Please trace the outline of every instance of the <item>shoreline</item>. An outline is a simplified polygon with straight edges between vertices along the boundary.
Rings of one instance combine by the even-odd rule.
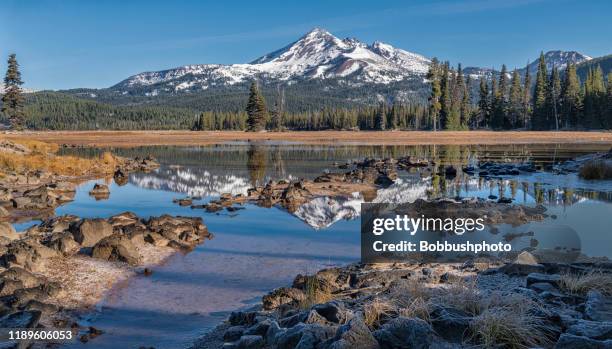
[[[328,145],[338,144],[351,145],[487,145],[514,144],[549,144],[553,143],[574,144],[612,144],[612,132],[608,131],[448,131],[433,132],[429,131],[307,131],[261,132],[254,133],[238,131],[110,131],[41,131],[5,132],[0,134],[0,138],[11,140],[29,139],[69,146],[100,147],[112,147],[125,148],[141,146],[168,145],[180,146],[209,145],[236,142],[285,142],[299,144]]]

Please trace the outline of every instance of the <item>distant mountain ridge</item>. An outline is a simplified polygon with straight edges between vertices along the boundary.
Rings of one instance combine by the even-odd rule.
[[[277,89],[280,85],[284,91],[287,113],[307,113],[328,108],[341,108],[352,109],[375,105],[381,102],[425,106],[431,91],[426,76],[431,62],[429,58],[379,41],[367,44],[354,38],[340,39],[323,29],[315,28],[290,44],[243,64],[193,64],[165,70],[135,74],[108,88],[96,89],[81,88],[59,91],[44,91],[28,94],[26,102],[37,117],[34,124],[38,127],[93,128],[105,127],[128,128],[146,124],[145,128],[189,128],[201,111],[244,112],[250,82],[257,80],[271,109],[277,97]],[[550,69],[553,64],[562,70],[568,62],[577,63],[579,75],[583,82],[588,69],[600,66],[606,75],[612,68],[612,56],[592,58],[577,51],[557,51],[544,53]],[[492,68],[480,67],[468,67],[464,66],[464,73],[472,78],[472,96],[478,96],[478,79],[485,77],[489,79],[500,74]],[[535,82],[538,55],[534,52],[529,68]],[[75,115],[85,115],[76,122],[66,122]],[[508,66],[509,72],[516,67]]]
[[[209,94],[213,91],[231,91],[243,93],[250,82],[256,80],[265,86],[283,85],[287,87],[303,85],[312,93],[316,90],[329,92],[330,97],[370,103],[383,100],[423,101],[427,94],[425,77],[431,61],[425,56],[397,48],[379,41],[367,44],[353,38],[340,39],[322,28],[314,28],[296,41],[244,64],[194,64],[161,71],[145,72],[134,75],[109,88],[105,98],[115,100],[125,96],[135,97],[178,96],[185,94]],[[556,67],[562,69],[569,63],[579,64],[590,61],[591,57],[575,51],[554,50],[544,53],[548,68]],[[490,78],[498,72],[491,68],[467,67],[463,71],[474,80],[484,77]],[[530,73],[535,76],[538,64],[536,56],[528,66]],[[360,96],[360,92],[350,91],[366,88],[375,96]],[[524,75],[525,67],[518,69]]]
[[[315,28],[296,41],[278,50],[262,56],[247,64],[233,64],[229,65],[211,64],[190,65],[157,72],[146,72],[134,75],[112,87],[112,89],[128,92],[135,88],[153,86],[153,90],[145,92],[151,95],[162,93],[175,93],[185,91],[205,90],[221,86],[229,86],[245,82],[256,78],[265,82],[277,81],[291,83],[311,79],[331,79],[338,78],[355,83],[365,83],[386,84],[403,80],[410,77],[426,75],[430,60],[421,55],[395,48],[391,45],[376,41],[370,46],[355,39],[339,39],[324,29]]]

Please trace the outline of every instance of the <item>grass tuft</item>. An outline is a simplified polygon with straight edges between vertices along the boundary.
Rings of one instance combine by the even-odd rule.
[[[314,276],[307,276],[304,289],[305,297],[299,304],[299,308],[304,309],[310,309],[314,305],[318,304],[325,303],[333,299],[332,295],[324,289],[320,287],[318,279]]]
[[[589,180],[601,180],[612,179],[612,161],[606,160],[594,160],[586,163],[580,168],[579,172],[579,176],[584,179]]]
[[[525,311],[525,307],[515,302],[514,306],[509,304],[506,306],[495,306],[484,309],[481,313],[474,317],[470,324],[470,329],[473,337],[472,340],[476,340],[479,344],[486,348],[520,348],[547,347],[551,346],[552,342],[552,328],[547,327],[542,318],[535,315],[529,311]]]
[[[583,274],[571,273],[567,273],[561,274],[560,288],[573,295],[585,296],[590,290],[596,290],[606,295],[612,295],[612,275],[598,270],[594,270]]]
[[[376,298],[371,301],[365,304],[363,309],[364,317],[364,323],[369,327],[374,329],[380,327],[382,319],[389,317],[395,308],[392,302],[386,299],[382,298]]]

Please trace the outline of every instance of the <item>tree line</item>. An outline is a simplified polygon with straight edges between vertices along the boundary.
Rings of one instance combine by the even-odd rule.
[[[418,130],[427,128],[427,109],[424,105],[395,103],[391,104],[381,103],[376,106],[362,106],[355,108],[335,107],[324,107],[319,110],[292,113],[286,112],[283,89],[278,88],[274,106],[268,110],[265,100],[256,82],[253,82],[250,87],[250,95],[244,112],[223,112],[212,111],[202,112],[194,123],[193,130],[242,130],[255,131],[270,130],[274,131],[291,130],[391,130],[395,129],[408,130]]]
[[[575,64],[568,63],[562,73],[554,66],[549,74],[544,55],[540,54],[537,73],[533,82],[528,65],[522,74],[516,69],[509,73],[503,64],[499,74],[492,74],[491,79],[481,78],[479,82],[478,97],[475,103],[471,102],[469,76],[465,77],[459,64],[456,70],[450,67],[448,62],[440,63],[437,59],[433,59],[427,77],[430,84],[430,94],[428,106],[431,129],[457,130],[486,128],[499,129],[522,129],[545,130],[574,129],[612,129],[612,72],[604,79],[603,72],[600,66],[590,67],[583,84],[580,80]]]
[[[553,66],[549,74],[544,55],[540,55],[536,76],[532,77],[528,67],[521,72],[515,68],[510,74],[504,64],[499,72],[473,82],[469,74],[465,74],[460,64],[455,68],[434,58],[426,75],[430,91],[428,103],[409,103],[382,101],[375,105],[363,104],[339,104],[297,111],[286,106],[285,90],[279,86],[275,92],[273,106],[269,109],[256,81],[251,84],[245,109],[241,111],[213,110],[201,112],[196,109],[156,105],[112,105],[55,92],[42,92],[24,95],[21,87],[23,83],[15,54],[8,57],[8,66],[4,81],[5,89],[2,98],[2,119],[7,120],[14,129],[30,128],[42,129],[164,129],[276,131],[285,130],[444,130],[489,129],[522,129],[545,130],[572,129],[612,129],[612,72],[605,78],[600,65],[591,64],[582,83],[574,64],[567,64],[563,71]]]

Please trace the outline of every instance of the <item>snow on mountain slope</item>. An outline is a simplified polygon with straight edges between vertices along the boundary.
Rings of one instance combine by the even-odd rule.
[[[364,84],[386,84],[420,78],[422,82],[431,61],[423,56],[396,48],[388,44],[377,41],[370,45],[353,38],[339,39],[324,29],[315,28],[296,41],[280,49],[262,56],[247,64],[234,64],[230,65],[212,64],[189,65],[162,71],[139,73],[111,87],[123,94],[136,93],[152,96],[162,93],[192,92],[246,83],[256,78],[265,84],[281,81],[289,83],[312,79],[337,79],[348,82],[349,86],[360,86]],[[545,57],[549,71],[554,66],[563,69],[568,62],[579,63],[592,58],[575,51],[556,51],[546,52]],[[473,79],[484,77],[489,79],[498,73],[491,68],[466,67],[464,72]],[[529,66],[530,73],[535,74],[538,63],[536,58]],[[519,71],[524,74],[524,68]]]
[[[234,64],[230,65],[208,64],[189,65],[162,71],[140,73],[121,82],[113,87],[127,89],[154,85],[164,91],[171,92],[196,89],[205,89],[215,86],[225,86],[245,82],[255,77],[261,79],[286,81],[290,80],[338,78],[363,82],[384,84],[405,79],[409,77],[424,75],[427,71],[429,63],[428,59],[420,55],[395,48],[390,45],[379,42],[369,45],[363,43],[355,39],[340,39],[320,28],[315,28],[295,42],[281,49],[263,56],[248,64]]]

